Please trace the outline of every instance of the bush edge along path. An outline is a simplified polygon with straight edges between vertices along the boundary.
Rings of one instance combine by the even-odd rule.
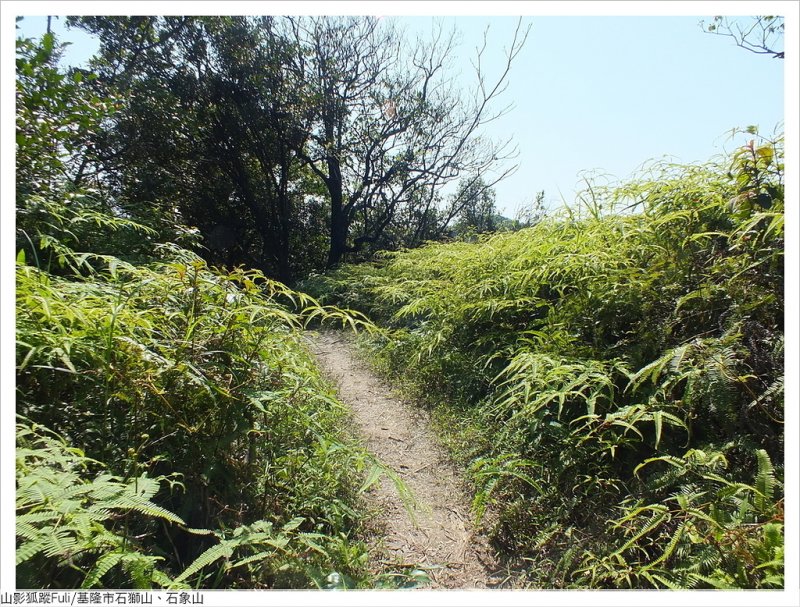
[[[373,564],[378,569],[416,567],[428,573],[432,588],[492,588],[503,582],[503,578],[484,538],[476,533],[472,525],[468,499],[452,466],[437,443],[424,410],[412,408],[391,393],[391,389],[368,369],[356,356],[350,335],[333,331],[311,331],[306,334],[309,346],[323,372],[336,386],[340,400],[351,407],[355,428],[368,450],[402,482],[394,483],[385,475],[369,495],[373,506],[378,510],[373,531],[378,539]]]

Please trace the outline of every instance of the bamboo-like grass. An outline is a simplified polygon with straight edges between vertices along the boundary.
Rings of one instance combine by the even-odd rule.
[[[476,515],[489,513],[495,542],[511,558],[528,559],[532,584],[549,587],[776,587],[782,585],[783,335],[783,140],[754,136],[754,141],[729,156],[703,165],[654,164],[643,177],[618,186],[587,189],[570,209],[555,213],[531,228],[487,236],[476,242],[432,243],[419,249],[387,254],[370,265],[348,266],[309,281],[305,287],[327,301],[344,302],[363,311],[384,329],[370,344],[383,369],[397,377],[440,414],[448,441],[473,474]]]

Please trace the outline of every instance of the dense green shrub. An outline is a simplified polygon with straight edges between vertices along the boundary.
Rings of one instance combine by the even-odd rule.
[[[782,548],[783,370],[783,190],[782,139],[770,141],[755,139],[727,159],[701,166],[656,165],[647,177],[621,186],[589,189],[573,209],[548,217],[530,229],[483,238],[477,243],[436,244],[388,256],[371,266],[344,267],[311,285],[325,300],[357,306],[386,328],[371,344],[384,368],[400,376],[444,416],[449,439],[461,461],[472,462],[478,514],[491,507],[494,539],[509,552],[532,558],[542,584],[562,586],[773,586],[782,584],[779,562]],[[672,468],[671,482],[660,481],[665,463]]]
[[[316,303],[257,272],[216,270],[177,243],[192,233],[166,216],[139,216],[122,200],[109,198],[103,188],[102,170],[88,142],[113,110],[113,103],[95,96],[84,73],[66,74],[57,68],[59,47],[49,33],[40,42],[17,40],[17,385],[17,535],[18,585],[32,588],[185,586],[238,588],[351,586],[372,583],[366,569],[366,548],[356,539],[360,524],[359,493],[364,477],[374,479],[377,463],[343,437],[344,410],[320,376],[302,342],[302,327],[311,318],[365,326],[359,319]]]
[[[17,350],[18,354],[17,412],[62,433],[71,447],[78,448],[122,479],[175,476],[181,484],[152,498],[191,528],[232,530],[243,525],[284,525],[293,520],[301,532],[321,534],[310,562],[323,561],[333,568],[325,542],[333,542],[341,553],[343,538],[353,538],[359,521],[354,507],[359,474],[371,463],[365,454],[337,439],[344,411],[319,376],[300,340],[303,318],[276,301],[283,296],[287,304],[299,295],[252,272],[213,272],[188,252],[174,252],[173,260],[136,267],[110,257],[106,268],[88,278],[58,277],[23,263],[18,264]],[[193,559],[211,540],[181,528],[171,529],[153,528],[151,542],[163,552],[173,573]],[[307,574],[289,580],[284,566],[284,583],[305,585],[311,582]],[[313,307],[309,311],[329,317],[337,312]],[[223,576],[215,584],[247,584]],[[61,583],[58,575],[41,584]]]
[[[17,510],[16,531],[19,541],[16,558],[18,587],[36,588],[46,581],[56,587],[92,587],[117,564],[124,575],[115,586],[131,584],[137,587],[168,586],[173,581],[157,567],[164,557],[146,554],[135,536],[162,520],[182,524],[181,519],[151,501],[164,478],[151,478],[145,475],[127,480],[105,473],[89,479],[90,468],[102,469],[102,464],[85,456],[81,450],[69,447],[63,438],[21,418],[17,426],[17,447],[16,462],[17,484],[16,506]]]

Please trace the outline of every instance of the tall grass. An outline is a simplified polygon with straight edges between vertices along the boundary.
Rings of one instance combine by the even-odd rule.
[[[26,448],[23,466],[18,458],[18,484],[46,493],[37,503],[18,494],[19,583],[32,587],[55,587],[112,583],[120,585],[172,584],[208,587],[323,587],[333,572],[350,585],[367,583],[366,550],[356,538],[360,523],[358,490],[365,474],[377,464],[343,437],[344,410],[322,379],[301,341],[302,326],[312,317],[364,325],[362,321],[296,293],[256,272],[211,270],[195,255],[172,246],[161,248],[161,260],[135,266],[109,255],[79,254],[61,243],[58,275],[31,265],[20,255],[17,266],[17,412],[37,427],[53,428],[64,447],[58,452],[51,442],[22,442],[30,426],[21,426],[17,444]],[[147,478],[148,510],[128,503],[129,513],[119,517],[108,500]],[[76,476],[66,486],[52,487],[53,466]],[[82,527],[74,529],[70,520],[42,514],[66,510],[77,516]],[[31,516],[40,526],[35,534],[28,526]],[[91,460],[57,456],[76,452]]]
[[[304,287],[330,301],[345,302],[366,312],[386,329],[371,345],[385,369],[401,377],[441,413],[458,458],[472,466],[476,513],[492,512],[492,534],[498,546],[532,561],[531,574],[540,585],[570,587],[770,587],[782,585],[783,333],[783,187],[782,142],[754,137],[754,141],[728,158],[701,166],[655,165],[644,178],[616,187],[594,188],[563,214],[551,216],[530,229],[487,237],[476,243],[437,244],[386,256],[369,266],[346,266],[331,275],[312,278]]]
[[[253,272],[211,272],[197,256],[173,250],[166,261],[137,267],[109,257],[87,277],[56,276],[20,262],[17,268],[17,412],[39,424],[57,430],[71,449],[78,448],[125,484],[141,477],[174,479],[172,485],[150,493],[149,498],[170,514],[169,524],[153,525],[136,535],[144,553],[164,560],[165,574],[183,572],[174,579],[204,586],[306,586],[339,568],[354,580],[364,575],[364,551],[354,539],[360,521],[356,509],[358,484],[365,468],[374,465],[364,453],[343,441],[341,427],[344,411],[319,376],[300,339],[304,317],[289,308],[304,297]],[[202,566],[185,569],[205,548],[215,544],[214,535],[256,525],[262,538],[266,528],[285,529],[288,523],[314,546],[271,548],[270,560],[252,558],[244,570],[229,565],[210,576]],[[72,548],[56,554],[51,548],[48,568],[33,560],[33,569],[20,568],[20,580],[35,587],[100,581],[100,577],[85,568],[86,578],[75,577]],[[40,452],[30,466],[20,470],[25,477],[52,464],[49,452]],[[305,312],[339,320],[343,314],[314,305]],[[54,537],[64,530],[57,525],[49,528]],[[198,536],[193,527],[211,530]]]

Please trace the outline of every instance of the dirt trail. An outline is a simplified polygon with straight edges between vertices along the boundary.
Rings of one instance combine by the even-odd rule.
[[[382,545],[378,545],[376,558],[383,569],[391,569],[393,565],[417,565],[429,572],[433,582],[430,588],[492,588],[502,581],[502,574],[491,575],[498,570],[484,539],[472,531],[469,513],[469,502],[450,463],[437,443],[424,412],[411,408],[391,393],[391,389],[357,359],[349,335],[337,332],[309,332],[308,339],[322,370],[337,387],[342,401],[351,407],[355,421],[367,447],[381,462],[393,469],[407,485],[416,500],[412,521],[393,483],[386,479],[369,494],[379,511],[376,527],[383,533]]]

